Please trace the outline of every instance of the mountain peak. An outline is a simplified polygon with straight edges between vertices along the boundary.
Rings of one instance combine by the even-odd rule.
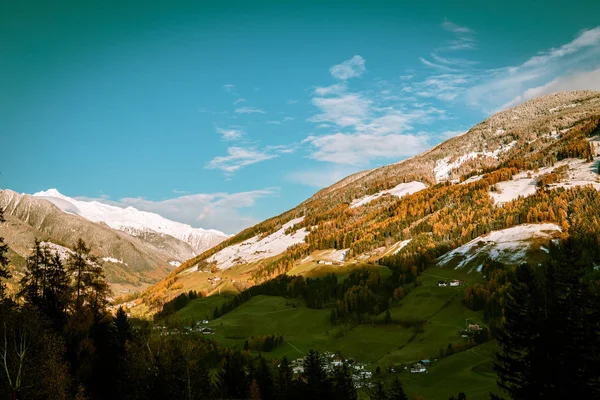
[[[87,201],[79,200],[63,195],[55,187],[47,190],[34,193],[33,196],[43,198],[53,203],[63,211],[81,216],[93,222],[101,222],[106,224],[111,228],[127,232],[134,235],[148,231],[169,235],[188,243],[196,252],[201,252],[215,245],[228,238],[229,236],[219,231],[212,229],[208,230],[200,228],[194,228],[190,225],[170,220],[155,213],[138,210],[132,206],[122,207],[103,203],[96,201]]]

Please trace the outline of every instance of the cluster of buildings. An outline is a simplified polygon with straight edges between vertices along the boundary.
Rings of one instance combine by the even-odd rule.
[[[410,373],[426,373],[428,372],[428,368],[432,365],[432,361],[428,359],[423,359],[409,366],[405,367],[405,370],[409,370]]]
[[[214,277],[209,277],[207,278],[208,282],[210,282],[212,286],[214,286],[218,284],[220,282],[221,278],[216,276]]]
[[[321,354],[324,361],[324,368],[327,372],[331,373],[335,368],[340,367],[343,363],[347,363],[351,367],[353,380],[356,387],[361,387],[366,384],[368,380],[372,377],[372,372],[365,369],[365,365],[360,363],[353,359],[345,359],[338,354],[330,352],[325,352]],[[302,374],[304,371],[304,357],[293,360],[290,364],[294,374]]]
[[[442,280],[438,282],[438,286],[440,287],[444,287],[449,286],[454,287],[461,286],[465,284],[464,282],[460,280],[455,279],[453,280]]]
[[[203,320],[202,322],[197,322],[193,325],[183,327],[183,331],[179,329],[170,328],[170,329],[163,325],[156,325],[152,328],[161,336],[178,335],[182,333],[186,334],[195,333],[206,335],[213,335],[215,332],[215,330],[207,326],[209,320]]]
[[[463,338],[467,338],[472,336],[483,329],[479,324],[467,324],[466,328],[461,332]]]

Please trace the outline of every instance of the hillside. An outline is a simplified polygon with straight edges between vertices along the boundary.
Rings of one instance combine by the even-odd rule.
[[[203,290],[210,294],[219,288],[236,291],[282,273],[306,273],[329,266],[345,266],[419,257],[430,261],[483,235],[525,223],[556,223],[565,235],[576,229],[596,229],[588,224],[577,224],[578,212],[567,205],[575,199],[593,197],[593,205],[598,200],[596,191],[589,192],[588,187],[598,188],[597,168],[598,124],[600,117],[600,93],[591,91],[575,91],[544,96],[499,113],[476,125],[465,133],[440,144],[425,153],[397,163],[352,175],[317,193],[293,209],[243,231],[182,265],[165,280],[148,290],[143,297],[144,303],[157,305],[185,290]],[[342,250],[344,257],[333,259],[326,254]]]

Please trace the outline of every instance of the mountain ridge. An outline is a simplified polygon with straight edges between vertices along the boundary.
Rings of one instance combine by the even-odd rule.
[[[562,207],[562,199],[574,190],[585,191],[584,185],[597,185],[593,161],[600,162],[598,155],[600,116],[600,91],[571,91],[540,97],[494,115],[477,124],[463,134],[449,139],[420,154],[396,163],[353,174],[316,193],[295,207],[243,231],[184,263],[166,278],[145,292],[141,300],[150,304],[157,304],[183,291],[200,289],[212,293],[216,287],[237,291],[281,273],[311,273],[320,261],[343,265],[351,263],[378,262],[383,257],[437,257],[484,234],[524,223],[549,222],[558,224],[566,235],[574,215]],[[219,261],[228,249],[260,242],[284,227],[288,240],[300,229],[306,229],[307,234],[288,242],[290,247],[279,255],[268,252],[246,256],[242,253],[222,271]],[[494,197],[504,182],[512,180],[513,176],[534,188],[519,200],[519,191],[504,193],[502,205]],[[561,204],[550,215],[528,205],[531,201],[543,202],[549,194]],[[565,183],[552,183],[539,190],[539,180],[552,181],[549,176],[558,174],[551,167],[559,161],[558,166],[569,171],[562,179]],[[333,260],[326,252],[347,250],[348,258]],[[209,270],[217,266],[214,276],[220,279],[216,285]],[[419,189],[404,192],[403,185]],[[195,275],[197,271],[208,271],[208,275]],[[464,212],[468,215],[462,223],[460,219]],[[294,220],[293,226],[285,225]]]
[[[135,237],[151,231],[172,236],[189,244],[196,253],[200,253],[230,236],[213,229],[194,228],[189,225],[167,219],[155,213],[138,210],[132,206],[124,207],[115,206],[95,201],[82,201],[63,195],[56,189],[50,189],[46,191],[35,192],[32,196],[42,198],[52,202],[63,211],[79,215],[93,222],[103,222],[112,228],[124,231]]]

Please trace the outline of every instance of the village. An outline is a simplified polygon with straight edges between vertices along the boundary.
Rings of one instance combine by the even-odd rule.
[[[367,370],[366,369],[366,365],[358,362],[352,358],[344,359],[341,355],[326,351],[322,355],[324,362],[324,367],[327,372],[332,372],[335,368],[340,366],[345,362],[352,368],[352,376],[354,384],[358,388],[365,386],[370,386],[369,381],[372,376],[372,372]],[[305,357],[301,357],[294,360],[290,363],[294,374],[302,374],[304,371],[304,363]]]
[[[177,335],[183,333],[187,335],[191,333],[194,333],[206,335],[215,335],[215,330],[207,326],[209,322],[208,320],[203,320],[183,327],[183,332],[181,329],[173,328],[169,328],[163,325],[154,325],[153,330],[157,331],[160,336]]]

